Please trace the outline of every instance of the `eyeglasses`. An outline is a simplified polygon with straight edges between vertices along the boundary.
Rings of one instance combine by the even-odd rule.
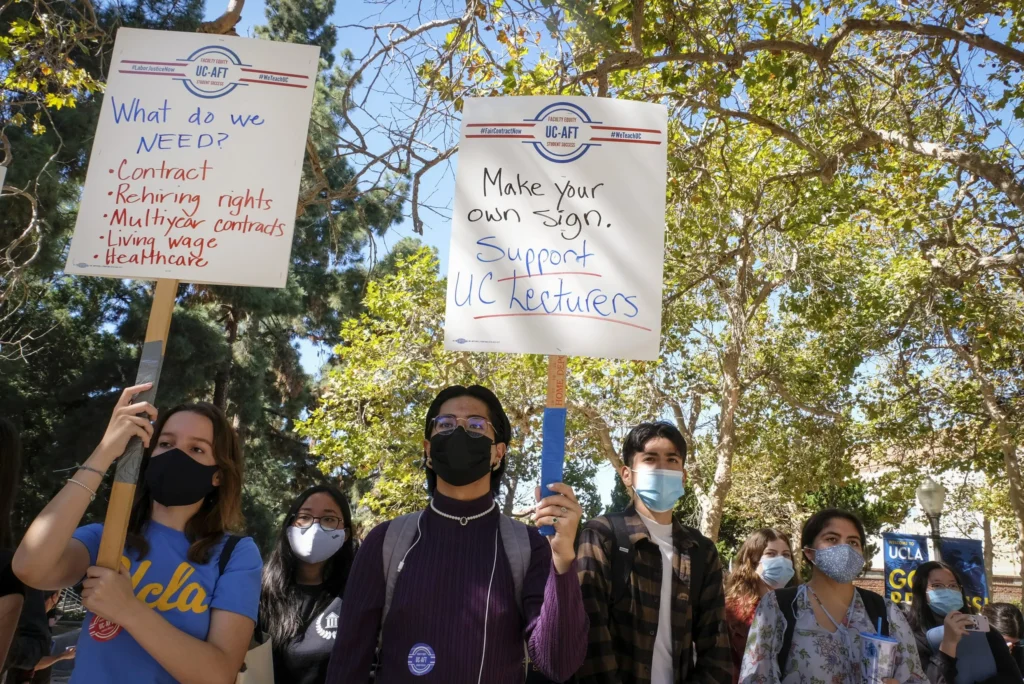
[[[927,589],[932,590],[941,590],[945,589],[957,591],[961,591],[961,587],[955,583],[946,585],[939,583],[930,583],[927,585]]]
[[[467,433],[472,437],[481,437],[486,436],[487,426],[494,426],[486,418],[479,416],[471,416],[464,419],[458,418],[453,415],[443,415],[435,417],[432,421],[433,425],[433,434],[449,435],[454,432],[461,422],[464,424]]]
[[[303,529],[309,529],[317,521],[324,532],[329,532],[336,531],[342,523],[341,519],[335,516],[329,516],[315,517],[308,514],[298,514],[293,521],[293,526]]]

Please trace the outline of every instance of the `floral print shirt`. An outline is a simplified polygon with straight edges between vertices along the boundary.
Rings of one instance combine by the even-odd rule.
[[[832,633],[819,625],[811,605],[812,594],[806,585],[799,588],[794,606],[796,624],[784,678],[780,675],[777,660],[784,639],[786,624],[774,592],[768,593],[761,601],[752,624],[739,677],[740,684],[862,684],[861,656],[863,647],[860,632],[875,632],[859,593],[855,592],[854,599],[839,629]],[[928,684],[917,651],[913,633],[904,615],[896,605],[887,600],[890,637],[899,641],[894,678],[899,684]]]

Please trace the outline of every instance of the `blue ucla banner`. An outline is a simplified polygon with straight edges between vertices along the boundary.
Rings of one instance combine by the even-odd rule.
[[[979,610],[990,601],[984,562],[983,542],[979,540],[941,538],[941,552],[942,560],[956,568],[964,579],[964,589],[970,603]]]
[[[916,569],[920,564],[929,561],[926,538],[922,536],[892,533],[883,534],[883,544],[885,583],[885,596],[897,604],[904,603],[909,604],[912,600],[911,591]]]

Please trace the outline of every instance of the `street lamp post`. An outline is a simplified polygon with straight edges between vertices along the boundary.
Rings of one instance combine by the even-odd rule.
[[[930,523],[931,529],[931,536],[933,543],[935,560],[941,561],[940,536],[940,522],[946,495],[946,489],[939,483],[930,477],[926,477],[916,492],[918,500]]]

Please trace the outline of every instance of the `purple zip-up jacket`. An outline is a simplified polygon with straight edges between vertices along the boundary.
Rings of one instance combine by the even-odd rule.
[[[496,539],[499,516],[497,509],[463,526],[457,521],[443,518],[428,508],[421,519],[421,538],[408,555],[398,577],[383,634],[380,664],[375,684],[477,684],[483,662],[483,681],[492,684],[522,684],[524,677],[524,639],[534,665],[549,678],[560,682],[569,679],[584,662],[589,625],[574,565],[560,576],[554,568],[549,544],[534,527],[529,530],[532,559],[522,586],[522,615],[516,604],[510,566],[500,539]],[[386,594],[382,547],[388,522],[370,531],[357,554],[346,585],[337,635],[326,679],[327,684],[361,684],[368,683]],[[454,516],[470,516],[485,512],[494,500],[489,496],[471,501],[454,500],[435,493],[433,503],[439,510]],[[486,599],[493,569],[489,605]]]

